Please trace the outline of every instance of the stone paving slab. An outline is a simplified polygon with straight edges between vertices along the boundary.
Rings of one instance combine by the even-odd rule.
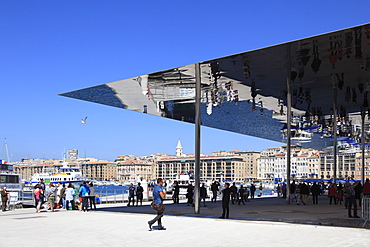
[[[0,246],[40,247],[45,245],[74,246],[146,246],[154,245],[169,246],[244,246],[248,245],[286,246],[292,245],[299,246],[369,246],[370,236],[369,227],[360,228],[361,219],[349,219],[343,205],[329,205],[326,197],[322,197],[319,205],[287,205],[283,199],[275,198],[259,198],[240,206],[236,205],[230,205],[230,219],[218,219],[221,212],[221,203],[207,203],[207,207],[201,207],[201,214],[195,214],[194,209],[183,201],[175,205],[166,200],[166,212],[162,222],[168,230],[164,231],[155,230],[149,232],[147,221],[156,216],[147,201],[142,207],[127,207],[124,203],[98,205],[98,210],[89,212],[69,211],[59,209],[54,212],[44,210],[40,213],[36,213],[34,208],[19,209],[0,213],[0,227],[2,234],[0,241]]]
[[[154,214],[132,213],[124,213],[104,211],[96,211],[87,212],[58,210],[54,212],[48,212],[36,213],[32,208],[9,212],[0,213],[0,227],[2,232],[0,246],[30,247],[51,246],[88,246],[92,247],[99,246],[151,246],[155,245],[166,246],[267,246],[354,246],[358,247],[369,246],[370,237],[369,230],[365,229],[310,225],[293,224],[280,222],[240,220],[232,219],[223,219],[200,217],[169,216],[165,214],[163,221],[167,231],[154,230],[149,232],[147,221],[153,218]]]
[[[274,197],[257,198],[246,203],[246,205],[230,205],[230,218],[242,220],[266,221],[285,222],[302,224],[323,225],[347,227],[362,227],[364,222],[362,219],[348,218],[347,210],[345,209],[344,204],[340,205],[330,205],[327,196],[320,196],[318,205],[313,205],[310,200],[305,205],[293,203],[289,204],[283,199]],[[166,210],[165,214],[169,215],[213,218],[217,218],[222,214],[221,202],[213,203],[209,201],[206,203],[207,207],[200,206],[200,214],[195,214],[193,206],[187,206],[186,201],[180,201],[180,204],[172,204],[171,201],[165,201],[166,205]],[[150,207],[148,201],[141,207],[127,207],[124,203],[101,205],[99,209],[107,212],[138,213],[151,214],[154,212]],[[358,215],[361,216],[361,207],[358,211]],[[366,224],[364,228],[369,228],[370,224]]]

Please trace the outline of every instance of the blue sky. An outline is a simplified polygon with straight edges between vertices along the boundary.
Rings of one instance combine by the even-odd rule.
[[[161,1],[83,0],[75,1],[37,0],[1,0],[0,5],[0,25],[1,35],[0,60],[1,106],[0,137],[2,142],[6,137],[11,161],[18,161],[23,158],[61,158],[64,149],[79,149],[80,157],[95,157],[101,159],[114,160],[116,156],[125,154],[146,155],[153,153],[163,153],[174,154],[177,140],[181,140],[185,153],[194,153],[194,125],[58,96],[62,93],[127,78],[255,49],[353,26],[369,22],[370,0],[352,1],[289,1],[207,1]],[[202,153],[206,154],[220,150],[261,150],[282,144],[223,131],[202,127]],[[88,115],[88,124],[81,124],[81,119]],[[0,158],[6,158],[5,150],[0,148]]]

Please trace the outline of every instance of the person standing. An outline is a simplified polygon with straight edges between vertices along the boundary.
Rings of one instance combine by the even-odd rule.
[[[281,196],[285,199],[287,194],[287,190],[286,185],[284,182],[282,185],[282,195],[284,196]]]
[[[351,217],[358,218],[359,218],[357,214],[357,207],[355,195],[355,190],[353,185],[348,181],[345,184],[345,190],[347,191],[348,197],[348,217],[353,218]],[[352,205],[353,207],[353,217],[352,214]]]
[[[278,198],[281,197],[281,186],[279,183],[276,187],[277,196]]]
[[[44,194],[46,190],[46,186],[43,179],[41,179],[40,187],[41,191],[40,199],[42,200],[41,202],[41,206],[45,201],[45,196]]]
[[[290,194],[290,199],[293,203],[294,197],[295,199],[296,187],[295,182],[293,179],[293,181],[290,185],[290,192],[289,190]]]
[[[370,183],[369,178],[367,178],[365,184],[364,182],[363,191],[363,195],[365,196],[370,195]]]
[[[238,193],[238,204],[239,206],[242,202],[243,204],[244,205],[245,205],[244,200],[244,196],[245,190],[243,186],[244,185],[241,185],[239,190]]]
[[[8,200],[8,196],[9,192],[6,191],[6,187],[2,187],[1,193],[2,207],[2,211],[6,211]]]
[[[34,193],[36,200],[37,205],[36,208],[36,213],[40,213],[40,210],[42,202],[41,195],[43,195],[42,188],[41,190],[41,185],[39,184],[37,184],[35,190],[34,189]]]
[[[259,187],[259,193],[258,197],[261,197],[263,193],[263,189],[262,182]]]
[[[342,205],[343,197],[343,187],[342,183],[339,183],[337,189],[337,196],[336,194],[337,200],[337,204],[338,204]]]
[[[205,187],[205,185],[203,182],[202,187],[200,187],[200,203],[203,199],[204,205],[205,208],[206,206],[206,201],[205,203],[207,195],[207,191]]]
[[[140,206],[142,206],[143,194],[144,190],[143,187],[142,187],[140,182],[138,182],[138,185],[136,189],[136,195],[137,199],[136,202],[136,206],[138,206],[140,200]]]
[[[91,211],[93,208],[94,205],[94,210],[96,211],[95,193],[95,187],[94,189],[93,184],[91,181],[89,184],[90,193],[89,191],[89,201]]]
[[[163,203],[163,199],[165,198],[166,194],[162,187],[163,183],[163,179],[159,178],[157,180],[157,185],[154,187],[153,192],[153,201],[151,204],[151,206],[157,213],[156,217],[152,220],[148,221],[149,228],[150,232],[152,229],[152,225],[156,222],[158,222],[158,230],[166,230],[166,228],[162,225],[162,221],[161,220],[163,216],[165,210],[165,206]]]
[[[329,197],[329,204],[332,205],[332,201],[334,200],[334,204],[336,205],[337,204],[336,201],[336,193],[337,189],[335,184],[332,184],[329,189],[328,191]]]
[[[86,182],[88,181],[84,182],[82,186],[80,187],[79,196],[82,197],[82,209],[85,213],[88,209],[88,199],[90,190],[88,186],[88,182]]]
[[[232,204],[234,204],[236,200],[237,203],[237,188],[235,184],[235,183],[234,181],[231,187],[230,187],[232,194],[231,193],[231,198]]]
[[[321,191],[320,187],[315,181],[311,187],[311,191],[313,200],[313,204],[318,204],[318,195],[320,195]]]
[[[62,184],[62,189],[60,191],[60,199],[59,203],[62,207],[62,209],[65,209],[66,208],[66,204],[65,193],[66,189],[65,184]]]
[[[217,203],[216,202],[217,198],[217,194],[219,190],[219,183],[216,181],[214,181],[211,186],[211,190],[213,195],[212,194],[212,198],[211,202]]]
[[[135,201],[135,188],[131,182],[129,189],[128,190],[128,202],[127,206],[129,207],[131,203],[132,200],[132,204],[134,207]]]
[[[65,192],[66,204],[66,210],[72,209],[73,211],[75,208],[75,202],[74,198],[75,194],[74,189],[71,183],[68,186],[68,187]]]
[[[222,219],[229,218],[229,208],[230,196],[232,193],[231,189],[229,187],[229,183],[225,183],[224,188],[221,192],[222,196],[222,210],[223,208],[222,216],[218,217]]]
[[[250,189],[251,199],[254,199],[254,195],[255,195],[256,188],[254,184],[251,184]]]
[[[361,182],[356,181],[354,184],[355,196],[356,201],[356,205],[361,208],[362,204],[361,206],[361,196],[363,192],[363,187],[361,183]]]
[[[56,208],[61,208],[62,206],[62,197],[61,192],[63,188],[63,186],[61,182],[58,182],[57,191],[56,206]]]
[[[179,186],[177,181],[175,181],[173,187],[174,187],[173,190],[173,198],[172,196],[174,204],[178,204],[179,202]]]
[[[307,184],[303,182],[301,186],[300,195],[301,193],[301,200],[304,205],[306,205],[306,202],[308,198],[309,194],[310,193],[309,188]]]
[[[49,183],[49,187],[46,192],[47,199],[50,206],[51,213],[52,212],[54,212],[56,196],[57,196],[57,188],[53,186],[55,185],[53,183]]]
[[[193,205],[193,187],[191,183],[188,185],[186,197],[187,197],[187,206],[192,205]]]

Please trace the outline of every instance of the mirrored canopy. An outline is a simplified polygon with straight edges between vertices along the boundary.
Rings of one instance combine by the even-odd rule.
[[[291,86],[292,114],[292,144],[319,149],[333,145],[332,133],[336,130],[341,146],[353,147],[360,144],[361,110],[369,114],[368,94],[370,87],[370,24],[359,26],[261,49],[206,61],[199,62],[201,69],[201,124],[210,127],[258,137],[275,141],[286,142],[287,109],[287,81]],[[191,123],[195,123],[195,63],[180,67],[61,94],[63,96],[89,101]],[[333,109],[334,95],[337,99],[338,119],[333,120]],[[365,129],[366,142],[369,142],[367,123]]]

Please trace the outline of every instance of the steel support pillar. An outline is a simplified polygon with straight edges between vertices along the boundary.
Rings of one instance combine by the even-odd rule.
[[[287,153],[287,173],[286,188],[287,192],[286,194],[287,198],[286,199],[289,205],[290,203],[290,187],[291,167],[291,116],[292,115],[291,108],[291,67],[290,48],[290,44],[288,44],[287,57],[287,62],[288,60],[287,67]]]
[[[338,86],[334,85],[334,90],[333,94],[334,98],[333,103],[333,177],[333,183],[336,184],[337,176],[337,121],[338,117],[337,104],[337,87]]]
[[[200,123],[200,111],[201,89],[201,75],[200,64],[196,62],[195,67],[196,86],[195,105],[195,158],[195,165],[194,169],[195,181],[195,189],[194,193],[195,201],[194,199],[195,207],[195,213],[198,214],[200,213],[200,144],[201,146],[200,137],[201,128]]]

